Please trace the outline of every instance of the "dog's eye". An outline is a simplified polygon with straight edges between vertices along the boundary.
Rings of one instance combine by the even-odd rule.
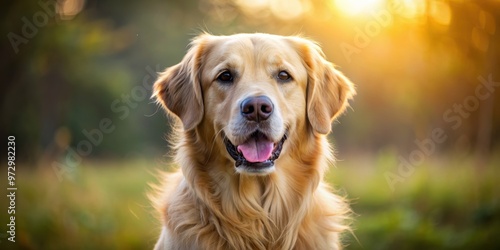
[[[218,75],[217,80],[223,83],[231,83],[233,80],[233,76],[230,71],[226,70],[222,72]]]
[[[289,73],[285,71],[280,71],[277,76],[280,81],[284,81],[285,82],[291,80],[291,77]]]

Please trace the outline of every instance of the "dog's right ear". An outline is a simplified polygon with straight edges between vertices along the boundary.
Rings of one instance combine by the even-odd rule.
[[[191,43],[191,47],[188,52],[180,63],[171,67],[167,68],[164,72],[160,74],[158,80],[154,83],[153,92],[153,97],[167,110],[179,117],[183,124],[184,130],[188,131],[194,129],[202,120],[204,113],[203,96],[200,79],[200,72],[204,50],[203,40],[208,35],[204,35],[197,38]]]

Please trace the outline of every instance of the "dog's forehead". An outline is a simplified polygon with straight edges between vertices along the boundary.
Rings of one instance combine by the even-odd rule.
[[[290,63],[297,64],[301,63],[301,59],[299,55],[292,46],[287,37],[263,34],[240,34],[238,35],[217,37],[211,41],[211,49],[208,53],[208,59],[214,63],[220,63],[223,61],[233,62],[244,61],[249,64],[248,60],[252,60],[256,63],[276,64],[277,65],[281,64],[285,61]]]

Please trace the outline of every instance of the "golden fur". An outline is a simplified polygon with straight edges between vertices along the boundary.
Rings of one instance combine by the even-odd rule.
[[[348,229],[349,207],[344,199],[334,194],[323,180],[324,173],[332,163],[333,158],[326,136],[330,131],[332,120],[343,112],[354,92],[352,83],[324,59],[324,55],[316,44],[304,38],[259,34],[241,34],[229,36],[215,36],[204,34],[194,39],[188,52],[181,62],[162,73],[154,86],[154,97],[178,121],[176,133],[178,138],[175,143],[175,162],[181,168],[178,172],[164,175],[160,192],[154,199],[155,206],[161,214],[163,229],[155,249],[341,249],[340,233]],[[239,104],[243,98],[251,95],[267,95],[275,105],[267,136],[275,142],[288,132],[280,157],[275,162],[275,169],[265,174],[250,174],[235,168],[235,162],[229,155],[224,145],[222,135],[234,142],[243,140],[238,133],[244,129],[240,116]],[[222,84],[217,81],[217,76],[224,68],[236,72],[233,84]],[[278,70],[285,70],[292,75],[291,81],[281,82],[275,77]]]

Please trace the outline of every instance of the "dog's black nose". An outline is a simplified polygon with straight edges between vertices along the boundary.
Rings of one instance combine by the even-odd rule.
[[[257,96],[255,97],[249,97],[243,100],[241,103],[240,109],[243,116],[248,120],[257,122],[268,119],[272,113],[274,108],[272,101],[266,96]]]

